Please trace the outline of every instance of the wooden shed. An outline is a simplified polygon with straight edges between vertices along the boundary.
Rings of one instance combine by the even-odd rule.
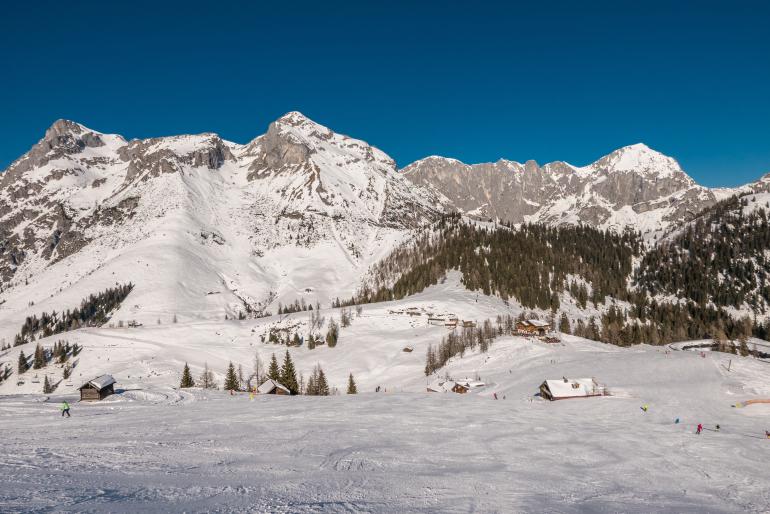
[[[268,379],[259,386],[257,390],[259,394],[266,394],[287,395],[291,394],[288,388],[287,388],[278,382],[272,379]]]
[[[99,401],[110,395],[114,394],[114,389],[115,379],[110,375],[102,375],[84,384],[79,388],[81,401]]]

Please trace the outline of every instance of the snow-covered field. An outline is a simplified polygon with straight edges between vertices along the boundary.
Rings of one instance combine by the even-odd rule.
[[[470,352],[449,362],[438,375],[482,380],[486,385],[466,395],[427,393],[424,372],[426,347],[439,342],[449,329],[427,323],[428,314],[480,321],[501,314],[519,314],[519,306],[467,291],[452,272],[444,282],[402,301],[368,305],[341,333],[337,347],[290,348],[298,372],[307,377],[316,364],[322,365],[331,385],[344,392],[349,372],[355,376],[360,394],[324,397],[232,396],[222,391],[176,390],[184,361],[189,363],[196,378],[206,362],[220,383],[228,361],[242,365],[247,375],[257,353],[265,364],[273,352],[281,359],[287,347],[261,341],[271,327],[307,335],[309,312],[238,321],[197,320],[129,328],[86,328],[40,340],[45,347],[62,338],[84,345],[71,378],[60,382],[61,369],[57,364],[23,374],[21,386],[15,373],[0,386],[0,512],[35,511],[133,512],[137,511],[314,512],[763,512],[770,510],[770,441],[762,435],[770,426],[770,404],[733,408],[736,402],[770,397],[770,363],[716,352],[704,353],[644,345],[625,349],[566,335],[558,345],[519,337],[498,337],[487,353]],[[613,396],[548,402],[536,396],[543,379],[595,377]],[[77,403],[77,386],[104,372],[116,376],[118,393],[99,403]],[[0,363],[14,367],[20,350],[32,353],[30,344],[0,353]],[[61,419],[58,406],[63,398],[73,403],[71,419]],[[52,395],[42,395],[43,375],[60,384]],[[323,309],[324,317],[339,319],[339,309]],[[701,436],[693,434],[698,422],[707,428]]]
[[[72,419],[61,419],[57,404],[73,394],[0,396],[0,511],[128,511],[322,512],[766,512],[770,509],[769,444],[762,431],[770,428],[770,405],[731,408],[736,401],[770,396],[770,368],[764,362],[716,353],[681,352],[643,346],[627,350],[567,336],[559,346],[511,337],[497,340],[489,352],[453,360],[445,371],[456,377],[478,375],[489,385],[479,392],[465,395],[424,393],[415,367],[393,372],[389,393],[370,393],[374,378],[361,379],[360,395],[322,397],[232,396],[220,391],[178,390],[162,385],[159,377],[142,385],[119,376],[119,393],[98,404],[73,403]],[[592,376],[609,387],[613,397],[546,402],[534,396],[543,378]],[[365,340],[343,343],[336,348],[320,350],[357,356],[353,345],[369,346]],[[393,382],[403,372],[405,393]],[[707,427],[701,436],[693,434],[697,422]]]

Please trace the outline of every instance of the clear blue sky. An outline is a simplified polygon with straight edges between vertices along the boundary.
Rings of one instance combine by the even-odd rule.
[[[264,132],[269,122],[289,110],[299,110],[330,129],[369,141],[394,157],[401,166],[427,155],[440,154],[471,162],[536,159],[540,163],[558,159],[584,165],[620,146],[641,142],[676,158],[697,181],[707,185],[738,185],[770,171],[770,9],[765,2],[546,2],[519,7],[480,2],[383,2],[379,4],[322,2],[218,2],[15,2],[4,5],[0,25],[0,170],[27,150],[56,118],[69,118],[104,132],[120,133],[129,138],[213,131],[232,141],[245,142]]]

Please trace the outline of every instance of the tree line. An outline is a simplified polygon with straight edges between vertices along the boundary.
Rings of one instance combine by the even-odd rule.
[[[90,295],[81,301],[80,307],[59,313],[55,311],[50,313],[44,312],[39,315],[28,316],[14,339],[14,346],[19,346],[35,340],[37,338],[47,337],[86,326],[99,326],[109,321],[109,313],[118,308],[134,287],[132,283],[106,289],[99,293]]]

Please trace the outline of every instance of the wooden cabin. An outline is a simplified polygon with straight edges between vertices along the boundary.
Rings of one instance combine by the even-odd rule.
[[[81,401],[99,401],[110,395],[114,394],[114,389],[115,379],[110,375],[103,375],[83,384],[79,389]]]
[[[451,392],[459,394],[463,394],[467,393],[471,389],[468,386],[451,380],[443,381],[439,380],[439,381],[434,382],[427,387],[427,392],[442,392],[444,393]]]
[[[516,331],[521,334],[528,335],[535,335],[544,336],[550,328],[550,322],[534,319],[528,320],[516,321]]]
[[[566,399],[579,398],[583,398],[606,395],[606,388],[598,384],[594,378],[568,379],[564,376],[562,379],[554,380],[545,380],[540,387],[540,394],[542,398],[552,401]]]
[[[291,394],[288,388],[287,388],[278,382],[272,379],[268,379],[259,386],[257,390],[258,394],[266,394],[287,395]]]

